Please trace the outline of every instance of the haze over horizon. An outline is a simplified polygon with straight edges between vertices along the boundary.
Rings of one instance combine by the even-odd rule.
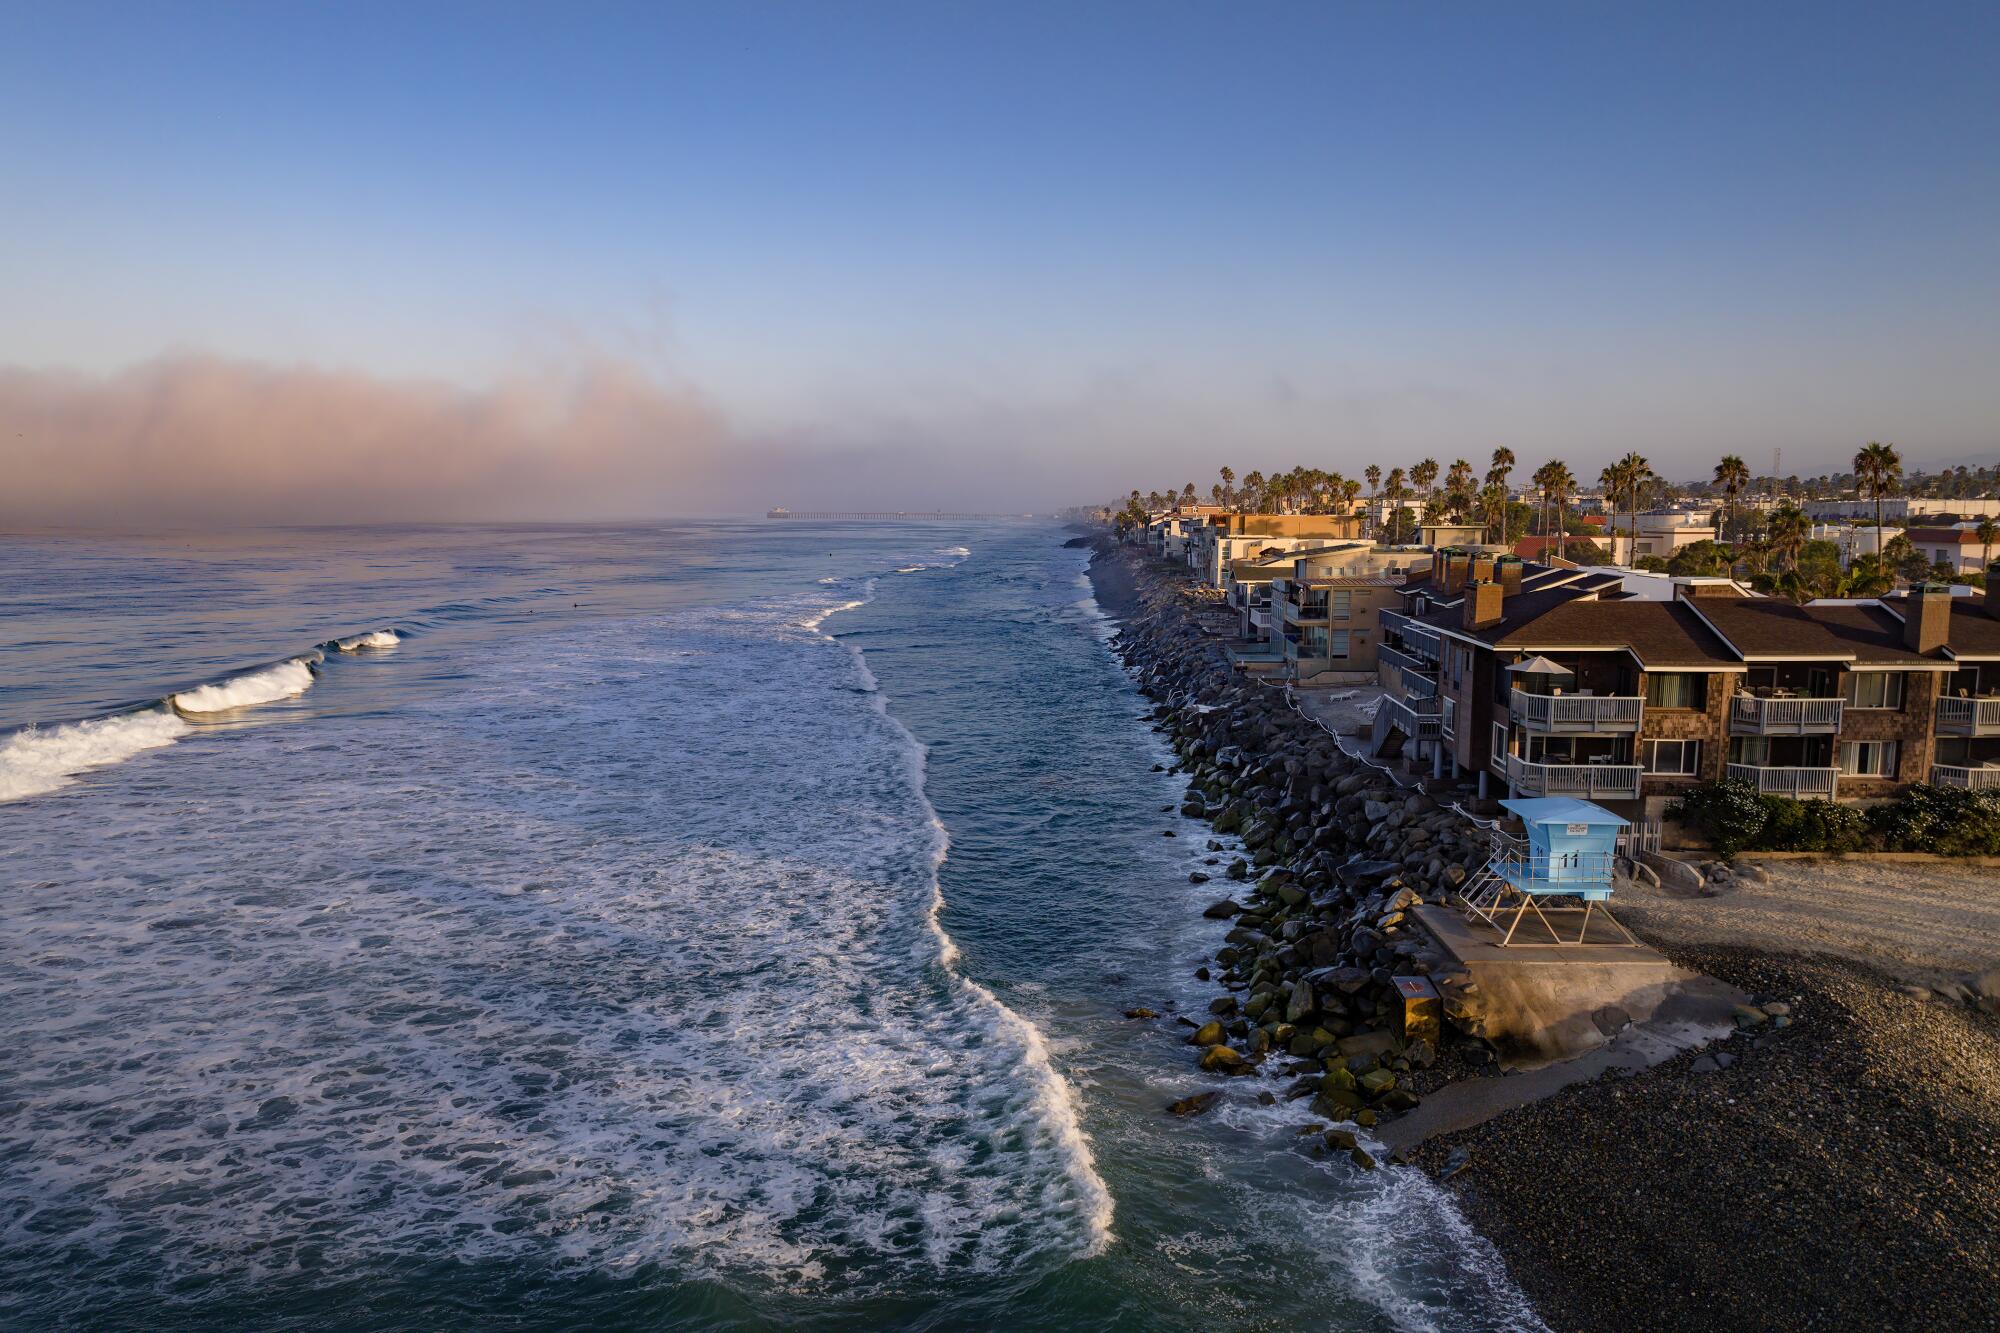
[[[1990,93],[2000,9],[1965,5],[1389,6],[597,6],[557,21],[537,6],[41,6],[15,12],[0,57],[0,227],[0,523],[18,524],[622,517],[769,506],[1037,510],[1248,469],[1482,458],[1503,443],[1527,466],[1560,456],[1583,478],[1630,449],[1672,480],[1703,476],[1723,451],[1800,474],[1839,469],[1867,439],[1897,442],[1909,468],[1994,461],[2000,412],[1999,102]]]

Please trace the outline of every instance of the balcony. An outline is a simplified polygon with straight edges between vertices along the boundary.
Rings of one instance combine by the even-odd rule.
[[[1929,778],[1931,785],[1966,788],[1980,790],[2000,790],[2000,766],[1968,766],[1933,764]]]
[[[1308,601],[1302,604],[1289,598],[1282,599],[1283,617],[1288,623],[1303,624],[1324,624],[1328,618],[1327,605],[1324,600]]]
[[[1820,735],[1837,734],[1841,728],[1844,704],[1842,698],[1792,698],[1739,695],[1731,700],[1730,726],[1732,734],[1765,736]]]
[[[1535,763],[1510,755],[1507,769],[1508,779],[1518,797],[1573,797],[1585,799],[1637,799],[1642,776],[1640,766],[1634,765],[1583,763]]]
[[[1749,782],[1756,786],[1760,794],[1798,798],[1834,800],[1838,770],[1831,767],[1768,767],[1759,765],[1730,763],[1725,774],[1731,779]]]
[[[1439,692],[1437,680],[1433,677],[1405,667],[1401,669],[1402,682],[1405,694],[1414,699],[1425,699],[1436,698]]]
[[[2000,697],[1941,698],[1937,701],[1936,730],[1938,734],[1967,737],[1991,736],[2000,735]]]
[[[1441,640],[1435,628],[1422,625],[1411,618],[1398,612],[1381,611],[1377,616],[1384,634],[1395,634],[1405,646],[1405,651],[1435,661],[1441,656]]]
[[[1405,649],[1392,644],[1384,643],[1378,645],[1378,658],[1389,665],[1419,675],[1434,673],[1437,669],[1436,665],[1414,656]]]
[[[1381,707],[1389,712],[1392,724],[1398,727],[1411,740],[1438,740],[1442,733],[1442,713],[1435,709],[1425,710],[1389,696],[1383,696]]]
[[[1509,710],[1514,724],[1524,730],[1539,734],[1616,734],[1637,732],[1641,724],[1643,701],[1640,697],[1578,695],[1545,695],[1526,692],[1517,688],[1510,692]]]

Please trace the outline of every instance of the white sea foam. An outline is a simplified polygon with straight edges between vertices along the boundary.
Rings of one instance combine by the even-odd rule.
[[[1023,1073],[1032,1087],[1031,1107],[1044,1132],[1052,1136],[1090,1234],[1088,1253],[1099,1254],[1111,1241],[1115,1206],[1108,1187],[1095,1167],[1094,1156],[1070,1088],[1050,1056],[1046,1041],[1036,1026],[1012,1010],[989,989],[958,972],[959,948],[940,923],[944,900],[939,872],[950,849],[948,833],[925,793],[925,748],[889,711],[878,682],[859,647],[847,645],[859,675],[880,716],[902,736],[911,785],[931,831],[930,903],[925,922],[937,950],[937,962],[988,1014],[995,1039],[1022,1052]],[[851,603],[837,609],[848,610],[863,603]],[[817,631],[824,616],[812,623]]]
[[[953,546],[942,548],[937,548],[934,554],[962,557],[968,557],[972,554],[969,549],[963,546]]]
[[[164,707],[44,728],[29,727],[0,740],[0,801],[10,801],[54,791],[70,784],[81,772],[122,761],[149,749],[170,745],[190,729],[183,719]]]
[[[175,708],[187,713],[211,713],[273,702],[303,693],[313,685],[314,676],[306,658],[296,658],[273,666],[173,695],[170,701]]]
[[[359,650],[374,650],[394,648],[400,643],[400,636],[393,630],[375,630],[368,633],[336,641],[336,647],[343,652],[353,652]]]
[[[0,1119],[0,1193],[35,1212],[34,1245],[0,1247],[0,1286],[55,1278],[83,1246],[126,1283],[255,1285],[314,1268],[431,1260],[607,1274],[658,1263],[688,1277],[749,1272],[793,1290],[906,1291],[940,1275],[1059,1263],[1102,1247],[1111,1210],[1065,1085],[1036,1029],[957,971],[935,915],[944,835],[922,792],[921,751],[868,694],[865,662],[816,628],[853,594],[575,626],[537,639],[534,652],[465,655],[459,689],[341,746],[320,726],[244,730],[225,747],[188,747],[170,803],[199,799],[199,827],[143,800],[106,805],[107,826],[87,850],[60,833],[54,804],[26,804],[0,924],[25,966],[0,974],[0,1059],[18,1115]]]

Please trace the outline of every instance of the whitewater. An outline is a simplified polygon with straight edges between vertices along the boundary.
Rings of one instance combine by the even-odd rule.
[[[1159,838],[1171,787],[1062,534],[1003,525],[872,530],[717,524],[633,529],[300,535],[297,553],[254,552],[270,600],[152,621],[164,551],[86,552],[132,612],[94,622],[28,617],[44,666],[27,692],[0,697],[0,942],[0,1323],[393,1327],[513,1320],[690,1326],[1535,1328],[1488,1248],[1427,1188],[1301,1158],[1290,1116],[1247,1100],[1195,1125],[1160,1114],[1193,1080],[1177,1025],[1129,1022],[1124,1009],[1198,1005],[1192,970],[1216,935],[1191,902],[1199,842]],[[231,550],[185,580],[251,588]],[[358,566],[343,541],[389,570],[378,583],[314,579]],[[133,625],[161,624],[148,660]]]

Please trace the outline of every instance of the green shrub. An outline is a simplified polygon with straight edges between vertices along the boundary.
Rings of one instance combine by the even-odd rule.
[[[1694,826],[1717,853],[1725,858],[1754,843],[1772,814],[1753,784],[1740,780],[1726,779],[1695,787],[1675,798],[1668,808],[1668,816]]]
[[[1774,796],[1762,797],[1769,817],[1751,845],[1758,850],[1842,853],[1858,850],[1863,846],[1869,827],[1867,818],[1858,810],[1820,799],[1798,800]]]
[[[1697,786],[1672,801],[1667,814],[1694,827],[1720,857],[1730,857],[1741,850],[1843,853],[1861,850],[1928,852],[1946,856],[2000,855],[2000,791],[1914,785],[1896,799],[1865,812],[1832,802],[1760,795],[1753,784],[1734,779]]]
[[[1943,855],[2000,855],[2000,791],[1916,785],[1892,802],[1873,808],[1867,816],[1873,839],[1885,850],[1930,852]]]

